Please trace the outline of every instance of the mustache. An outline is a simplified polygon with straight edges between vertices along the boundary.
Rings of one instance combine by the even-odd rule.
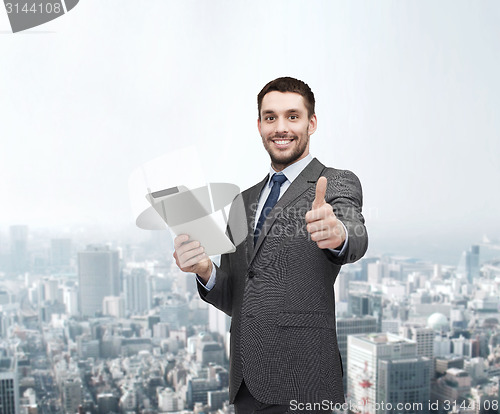
[[[299,138],[295,135],[283,134],[274,134],[273,136],[269,137],[270,140],[279,139],[295,139]]]

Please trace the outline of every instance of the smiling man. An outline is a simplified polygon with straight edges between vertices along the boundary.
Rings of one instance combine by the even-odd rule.
[[[235,404],[236,413],[290,413],[293,407],[307,404],[319,412],[344,401],[342,379],[343,371],[336,337],[335,306],[333,285],[342,265],[358,260],[366,252],[368,240],[362,213],[362,190],[358,179],[352,172],[326,167],[309,154],[310,137],[317,128],[314,95],[308,85],[294,78],[284,77],[269,82],[258,95],[258,128],[263,144],[271,159],[269,174],[259,183],[242,193],[245,213],[241,218],[232,209],[228,223],[240,223],[248,228],[248,236],[233,253],[222,255],[220,268],[211,262],[197,240],[190,240],[189,235],[180,235],[174,240],[176,262],[181,270],[197,274],[199,295],[204,299],[232,317],[230,353],[230,401]],[[231,237],[231,224],[227,231]]]

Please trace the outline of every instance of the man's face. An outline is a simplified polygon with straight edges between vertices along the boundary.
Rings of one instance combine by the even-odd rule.
[[[277,171],[281,171],[288,166],[305,157],[309,154],[309,137],[316,129],[317,122],[316,115],[312,115],[309,119],[303,96],[297,93],[272,91],[266,94],[262,100],[260,118],[258,121],[258,127],[262,140],[264,146],[271,158],[273,168]]]

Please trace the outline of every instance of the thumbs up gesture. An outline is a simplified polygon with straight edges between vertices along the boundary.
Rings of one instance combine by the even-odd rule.
[[[344,227],[334,214],[332,206],[325,201],[325,197],[327,186],[327,181],[326,177],[320,177],[316,184],[316,193],[311,210],[307,212],[305,218],[307,225],[307,230],[311,236],[311,240],[315,241],[320,249],[337,249],[341,247],[345,240],[346,236]]]

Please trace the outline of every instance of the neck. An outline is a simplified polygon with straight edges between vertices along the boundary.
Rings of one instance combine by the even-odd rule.
[[[286,164],[276,163],[275,162],[271,160],[271,166],[276,172],[280,172],[282,171],[289,166],[294,164],[300,161],[309,155],[309,151],[305,151],[300,157],[292,162]]]

